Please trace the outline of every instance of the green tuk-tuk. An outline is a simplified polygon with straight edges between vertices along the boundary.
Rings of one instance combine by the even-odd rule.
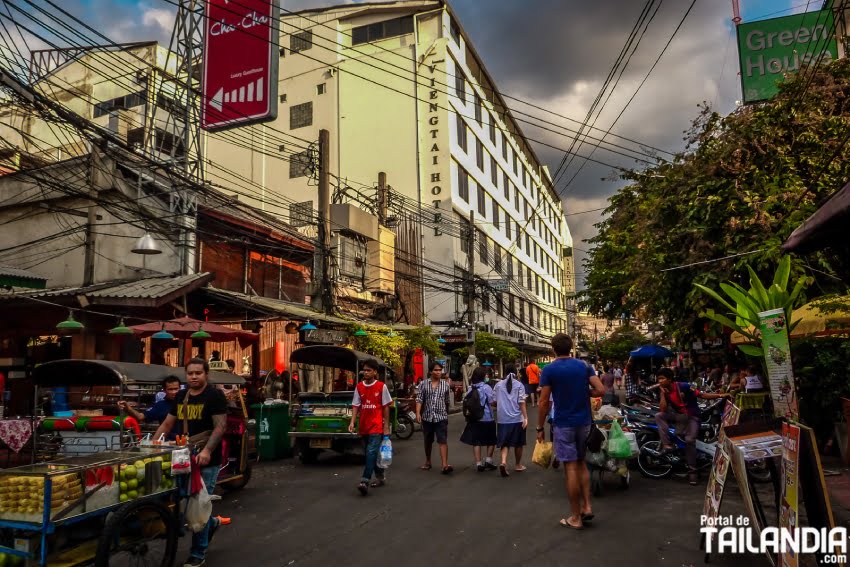
[[[290,362],[299,364],[302,369],[300,381],[305,388],[310,386],[304,378],[304,366],[333,369],[333,383],[324,387],[332,391],[301,391],[291,407],[291,430],[289,435],[302,463],[314,463],[322,451],[329,450],[345,454],[363,454],[363,446],[359,435],[348,431],[352,410],[354,390],[361,376],[362,364],[367,361],[377,361],[379,368],[379,379],[387,384],[390,391],[394,391],[395,374],[383,361],[374,356],[345,347],[317,345],[303,347],[294,351],[290,357]],[[395,401],[390,412],[393,430],[397,433],[399,428]],[[404,422],[401,428],[410,427],[412,432],[413,423]]]

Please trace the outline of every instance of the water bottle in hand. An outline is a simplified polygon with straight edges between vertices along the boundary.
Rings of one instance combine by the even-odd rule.
[[[378,463],[377,463],[380,468],[386,469],[391,465],[392,461],[392,446],[391,441],[389,436],[385,436],[380,446],[379,453]]]

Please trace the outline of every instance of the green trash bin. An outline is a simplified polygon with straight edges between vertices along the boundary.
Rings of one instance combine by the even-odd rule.
[[[290,417],[289,412],[289,404],[284,402],[269,405],[263,404],[256,404],[252,406],[256,422],[256,447],[261,460],[274,460],[292,456],[292,449],[289,436]]]

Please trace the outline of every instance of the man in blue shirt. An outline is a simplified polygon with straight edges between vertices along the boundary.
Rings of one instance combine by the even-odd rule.
[[[163,390],[165,397],[154,403],[150,408],[143,412],[141,412],[131,407],[124,401],[119,401],[118,406],[141,423],[154,423],[159,424],[163,422],[167,416],[179,390],[180,392],[180,381],[178,377],[173,375],[166,377],[163,381]]]
[[[585,362],[572,357],[573,341],[567,334],[559,333],[552,338],[552,347],[557,358],[543,369],[540,381],[541,389],[538,412],[537,441],[545,441],[544,426],[551,401],[556,405],[553,419],[555,459],[564,464],[565,479],[572,515],[560,521],[561,525],[575,529],[582,529],[584,524],[594,518],[591,504],[589,473],[584,461],[587,441],[592,422],[590,397],[601,397],[605,392],[605,388],[593,369]]]

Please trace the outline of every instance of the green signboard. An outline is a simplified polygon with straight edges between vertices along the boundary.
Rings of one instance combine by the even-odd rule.
[[[737,28],[743,98],[745,103],[771,99],[778,91],[777,83],[784,80],[785,75],[799,71],[801,67],[819,61],[827,63],[838,57],[833,14],[831,10],[820,11],[740,24]]]

